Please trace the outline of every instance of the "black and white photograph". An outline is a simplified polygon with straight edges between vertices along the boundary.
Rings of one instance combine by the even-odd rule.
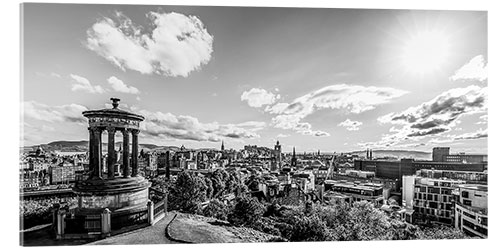
[[[488,220],[488,176],[489,170],[488,157],[488,102],[497,94],[488,89],[488,36],[490,12],[486,9],[367,8],[338,6],[224,6],[171,4],[166,0],[163,4],[61,3],[18,3],[20,40],[19,125],[18,147],[18,174],[6,178],[19,180],[10,190],[18,190],[19,217],[12,229],[19,234],[18,246],[83,246],[232,243],[260,243],[257,247],[292,246],[298,242],[329,242],[323,246],[335,248],[336,242],[383,241],[403,241],[409,246],[422,241],[480,243],[493,237],[487,229],[496,226]]]

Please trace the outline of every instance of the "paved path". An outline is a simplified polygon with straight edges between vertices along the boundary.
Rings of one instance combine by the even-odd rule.
[[[175,213],[169,212],[163,219],[158,222],[153,226],[149,226],[144,228],[121,234],[114,236],[101,240],[93,242],[87,245],[122,245],[145,244],[179,244],[179,242],[173,241],[168,239],[165,235],[165,231],[167,226],[172,220],[175,216]]]

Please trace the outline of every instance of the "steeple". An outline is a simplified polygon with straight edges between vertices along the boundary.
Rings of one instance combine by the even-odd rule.
[[[297,163],[295,148],[296,147],[293,147],[293,151],[291,161],[291,165],[292,167],[296,167]]]
[[[224,142],[222,141],[221,147],[221,151],[222,151],[226,150],[224,148]]]

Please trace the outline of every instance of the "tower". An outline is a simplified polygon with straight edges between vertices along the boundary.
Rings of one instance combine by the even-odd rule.
[[[297,163],[296,153],[295,151],[295,147],[293,147],[293,151],[291,161],[291,165],[292,167],[296,167]]]
[[[276,144],[274,147],[273,153],[272,166],[272,170],[282,169],[281,168],[281,146],[279,142],[279,140],[277,140]]]
[[[224,142],[222,141],[221,147],[221,151],[222,151],[226,150],[224,148]]]

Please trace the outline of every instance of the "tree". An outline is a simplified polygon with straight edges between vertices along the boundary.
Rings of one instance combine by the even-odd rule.
[[[456,228],[444,226],[433,226],[429,227],[425,227],[420,230],[417,234],[417,239],[425,240],[434,239],[468,239],[472,238],[468,236]]]
[[[215,171],[212,174],[210,178],[212,182],[213,192],[213,196],[214,198],[218,198],[222,196],[223,193],[226,186],[223,175],[224,170],[221,170],[219,169]]]
[[[228,206],[219,200],[215,199],[212,199],[208,204],[202,211],[204,216],[216,218],[220,220],[227,220],[227,219],[229,208]]]
[[[233,224],[239,226],[252,226],[261,219],[264,212],[264,206],[260,203],[254,198],[248,197],[238,197],[235,204],[234,208],[228,217],[228,221]]]
[[[169,191],[168,198],[169,206],[174,210],[179,210],[185,212],[191,213],[195,213],[199,211],[201,203],[206,200],[206,193],[207,187],[204,180],[200,177],[192,173],[189,173],[183,170],[178,176],[174,186],[169,187]]]
[[[207,199],[209,199],[213,198],[214,192],[213,184],[211,179],[209,178],[204,178],[205,183],[207,187],[206,193]]]
[[[293,231],[290,236],[290,241],[322,241],[331,240],[331,236],[330,229],[326,225],[326,224],[319,216],[315,215],[309,216],[298,216],[294,217],[293,224]]]

